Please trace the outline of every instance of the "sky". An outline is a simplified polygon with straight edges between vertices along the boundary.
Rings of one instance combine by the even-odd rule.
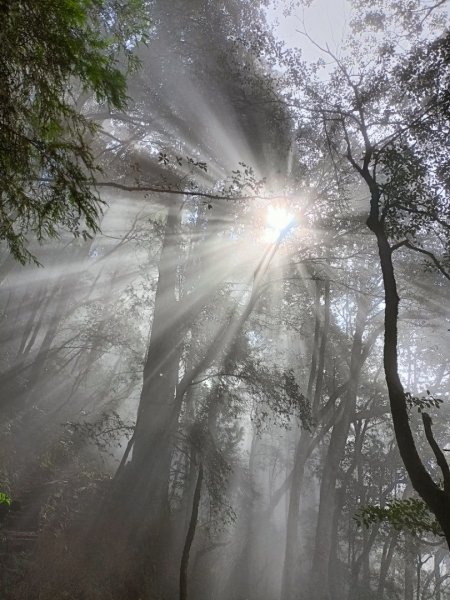
[[[347,0],[315,0],[309,8],[301,6],[294,8],[289,16],[284,15],[285,2],[281,0],[274,0],[272,4],[267,11],[268,21],[274,25],[277,36],[285,42],[288,47],[301,47],[306,60],[316,60],[319,56],[318,50],[297,30],[306,30],[311,37],[318,43],[322,45],[327,43],[333,49],[338,49],[348,30],[348,25],[350,18],[350,10]]]

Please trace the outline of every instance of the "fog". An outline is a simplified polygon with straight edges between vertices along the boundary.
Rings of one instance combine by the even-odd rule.
[[[81,92],[76,106],[99,126],[90,143],[98,165],[97,188],[104,205],[94,237],[74,237],[62,227],[56,240],[27,238],[27,246],[39,264],[18,264],[2,241],[0,248],[0,361],[1,397],[0,491],[9,498],[0,505],[0,598],[7,600],[407,600],[450,599],[450,561],[445,524],[417,487],[392,422],[393,405],[385,341],[397,330],[395,363],[417,453],[438,490],[448,495],[444,451],[448,451],[449,381],[448,180],[434,141],[418,130],[413,93],[400,91],[415,74],[397,77],[399,66],[414,65],[413,49],[447,34],[447,4],[375,2],[371,9],[360,2],[265,3],[248,0],[149,2],[149,41],[134,48],[141,66],[128,75],[128,109],[116,110]],[[366,225],[377,184],[382,191],[382,211],[393,259],[400,306],[395,327],[388,325],[389,279],[379,257],[380,232]],[[412,124],[404,139],[414,149],[397,163],[392,150],[405,130],[405,119]],[[448,133],[448,114],[444,108],[439,127]],[[439,76],[448,83],[448,56]],[[431,101],[427,95],[416,100],[421,109]],[[373,167],[371,188],[363,169]],[[433,429],[428,430],[424,411],[431,416]]]

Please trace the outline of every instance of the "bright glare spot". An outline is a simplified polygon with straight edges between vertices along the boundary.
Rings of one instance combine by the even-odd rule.
[[[277,241],[280,236],[287,230],[294,220],[294,215],[282,207],[277,207],[269,206],[266,219],[267,227],[264,234],[265,241],[273,243]]]
[[[294,218],[292,214],[288,212],[285,208],[279,207],[274,207],[270,206],[268,209],[267,219],[267,223],[269,227],[281,232],[291,224]]]

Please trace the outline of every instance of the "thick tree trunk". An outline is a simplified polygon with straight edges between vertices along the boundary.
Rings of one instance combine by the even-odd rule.
[[[93,537],[99,540],[89,560],[100,572],[106,571],[106,576],[121,586],[117,594],[146,598],[167,596],[168,587],[175,593],[177,568],[170,554],[171,542],[168,503],[168,491],[174,438],[176,434],[180,407],[175,402],[180,360],[185,329],[177,298],[178,286],[177,268],[179,257],[181,202],[172,200],[169,205],[159,264],[159,273],[150,338],[143,373],[143,383],[134,434],[116,474],[111,492],[101,508],[93,526]]]
[[[151,596],[167,595],[167,589],[173,587],[173,560],[170,537],[168,493],[174,442],[177,435],[179,418],[186,392],[193,380],[221,356],[224,361],[234,354],[236,337],[255,306],[258,298],[259,286],[278,245],[268,248],[255,273],[251,297],[241,313],[236,311],[231,321],[220,329],[202,357],[179,380],[179,367],[186,330],[200,302],[196,300],[194,309],[186,313],[178,297],[178,270],[181,217],[181,203],[172,201],[169,207],[159,267],[159,275],[149,347],[144,367],[144,378],[133,441],[132,458],[128,464],[123,463],[116,478],[115,493],[111,503],[111,513],[116,512],[121,520],[121,529],[124,540],[123,547],[137,556],[130,574],[134,582],[148,578],[148,573],[152,571],[154,582],[146,593]],[[145,584],[135,582],[134,586],[141,590],[145,588]],[[110,514],[103,521],[111,520]]]
[[[159,265],[159,278],[156,292],[151,335],[143,375],[143,382],[136,424],[134,445],[131,466],[139,471],[145,464],[147,476],[156,471],[163,471],[162,464],[157,463],[161,459],[167,464],[173,426],[177,421],[174,403],[183,335],[182,323],[178,312],[179,304],[176,296],[177,288],[177,267],[179,256],[179,229],[181,222],[181,204],[172,201],[168,211],[164,238]],[[164,491],[159,489],[157,495],[162,496]],[[152,494],[157,491],[153,489]]]

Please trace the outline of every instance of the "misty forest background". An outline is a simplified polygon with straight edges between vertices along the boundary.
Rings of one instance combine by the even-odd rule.
[[[0,91],[0,412],[0,598],[7,600],[395,600],[450,600],[450,474],[445,452],[449,443],[450,91],[449,2],[426,0],[349,0],[334,35],[317,39],[308,26],[315,9],[315,31],[326,28],[327,3],[311,1],[269,4],[259,0],[0,1],[0,72],[5,85]],[[274,18],[290,19],[296,42],[285,43]]]

